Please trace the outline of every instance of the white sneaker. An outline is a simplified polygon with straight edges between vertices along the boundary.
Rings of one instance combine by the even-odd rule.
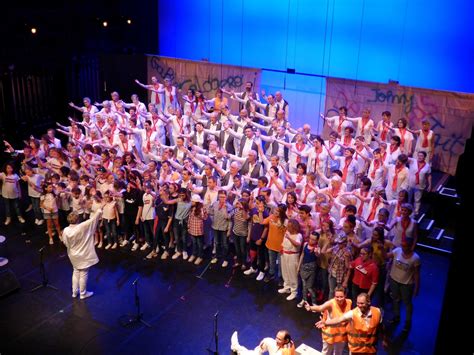
[[[112,249],[117,249],[117,245],[118,247],[117,243],[114,243],[111,248]]]
[[[140,251],[143,251],[147,249],[148,248],[150,248],[150,245],[147,243],[143,244],[143,245],[140,249]]]
[[[123,240],[120,244],[121,247],[124,247],[129,244],[129,241],[125,239],[126,240]]]
[[[4,225],[9,225],[11,222],[11,218],[9,217],[7,217],[4,223]]]
[[[303,298],[297,305],[298,308],[302,308],[304,306],[305,302],[305,301]]]
[[[35,217],[35,222],[34,222],[37,226],[39,221],[37,218],[36,218]]]
[[[282,288],[278,290],[278,293],[282,294],[286,294],[291,292],[291,290],[287,288]]]
[[[238,335],[237,331],[234,331],[231,337],[231,349],[233,352],[237,352],[239,350],[240,346],[238,339]]]
[[[257,281],[260,281],[264,279],[265,275],[265,273],[263,272],[259,272],[258,276],[256,278]]]
[[[85,299],[90,297],[94,295],[94,292],[90,291],[87,291],[83,294],[81,294],[80,299]]]
[[[75,292],[73,291],[72,293],[72,297],[75,298],[78,296],[78,292],[77,291]]]
[[[188,260],[188,262],[192,263],[196,258],[194,255],[191,255]]]
[[[187,260],[188,258],[188,253],[185,251],[184,250],[182,256],[183,254],[183,260]]]
[[[161,260],[164,260],[168,258],[169,254],[166,250],[162,255],[161,258]]]
[[[43,225],[44,221],[45,220],[38,220],[37,226],[38,224],[38,226]]]
[[[222,266],[222,268],[226,268],[228,265],[228,261],[224,260],[226,261],[223,261]]]
[[[25,223],[25,219],[21,216],[18,216],[18,219],[20,223],[24,224]]]
[[[130,250],[135,251],[139,248],[139,244],[134,242],[133,245],[132,249]]]
[[[146,256],[146,259],[152,259],[152,258],[157,256],[156,252],[153,250]]]
[[[249,268],[249,269],[243,272],[245,276],[246,275],[250,275],[253,274],[257,272],[257,270],[252,267]]]
[[[286,300],[290,301],[295,299],[297,295],[295,294],[297,293],[291,293],[287,298],[286,296]]]
[[[49,245],[53,245],[54,244],[54,240],[53,239],[49,239]]]
[[[107,244],[107,247],[106,245],[105,250],[107,250],[111,248],[111,244]]]
[[[199,257],[198,257],[194,263],[196,265],[200,265],[203,259]]]
[[[216,264],[218,261],[219,260],[215,257],[211,260],[211,264]]]
[[[175,252],[172,257],[173,260],[175,260],[179,258],[182,254],[179,252]]]
[[[97,247],[98,248],[102,248],[103,244],[104,243],[100,242]]]

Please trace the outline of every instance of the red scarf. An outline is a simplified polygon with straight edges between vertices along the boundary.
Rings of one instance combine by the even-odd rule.
[[[396,145],[392,144],[390,146],[390,154],[392,154],[396,151],[398,147]]]
[[[168,91],[170,99],[170,103],[173,103],[172,87],[165,87],[166,91]]]
[[[306,185],[304,189],[304,195],[302,201],[303,204],[306,204],[307,198],[309,194],[310,194],[312,190],[309,186],[310,185]]]
[[[157,95],[155,95],[156,99],[156,103],[159,104],[161,103],[159,93],[156,92],[155,94]],[[153,84],[154,89],[157,90],[159,89],[160,85],[161,84]]]
[[[345,182],[346,182],[347,175],[349,166],[352,161],[352,158],[347,159],[346,157],[344,164],[345,163],[343,170],[343,174],[342,181]]]
[[[423,136],[422,147],[424,148],[428,148],[429,146],[429,142],[428,138],[430,131],[426,132],[422,130],[422,132],[421,130]]]
[[[345,121],[345,118],[339,118],[339,124],[337,130],[339,134],[341,134],[343,122]]]
[[[398,177],[399,173],[403,170],[403,166],[402,166],[399,168],[395,167],[393,180],[392,183],[392,190],[393,192],[397,191],[398,183]]]
[[[361,201],[361,203],[358,209],[358,212],[359,216],[362,215],[363,210],[364,208],[365,202],[363,201]],[[368,196],[369,191],[364,191],[360,190],[360,192],[361,196],[366,197]]]
[[[146,139],[147,145],[146,145],[149,152],[151,149],[151,139],[150,139],[153,132],[154,131],[150,129],[150,131],[146,131]]]
[[[124,153],[127,153],[128,151],[128,139],[127,142],[122,142],[123,150],[124,148]]]
[[[389,128],[386,125],[382,124],[382,126],[381,139],[382,141],[386,141],[386,140],[388,133]]]
[[[184,121],[182,117],[180,118],[177,117],[177,120],[176,120],[179,126],[179,131],[182,135],[184,132],[183,125],[184,127]]]
[[[344,136],[344,146],[350,146],[352,137],[350,135],[348,136]]]
[[[316,155],[315,160],[314,169],[315,173],[317,171],[317,167],[319,163],[319,156],[322,152],[322,148],[321,147],[318,149],[315,148]]]
[[[304,143],[298,144],[300,143],[296,143],[296,149],[298,152],[302,152],[304,149],[305,145]],[[298,165],[301,161],[301,156],[299,155],[298,154],[296,158],[296,162]]]
[[[399,128],[401,142],[401,146],[404,147],[405,139],[406,128]]]
[[[365,134],[364,133],[365,128],[369,121],[369,118],[366,119],[362,118],[361,122],[362,124],[361,135]]]
[[[400,220],[400,224],[402,228],[402,242],[403,244],[406,240],[406,233],[411,223],[411,219],[409,217],[408,220],[404,220],[402,217]]]
[[[401,215],[401,206],[402,202],[401,204],[398,200],[397,202],[396,209],[396,217],[400,217]]]
[[[371,174],[371,178],[374,179],[375,179],[375,175],[377,170],[380,166],[380,161],[377,159],[373,161],[373,168]]]
[[[380,198],[377,194],[372,200],[370,212],[368,217],[367,220],[369,222],[373,221],[375,218],[377,210],[377,208],[380,202]]]
[[[419,185],[420,181],[420,174],[421,170],[425,167],[426,163],[427,162],[422,162],[420,165],[420,162],[417,162],[417,169],[418,169],[415,175],[416,177],[416,184]]]

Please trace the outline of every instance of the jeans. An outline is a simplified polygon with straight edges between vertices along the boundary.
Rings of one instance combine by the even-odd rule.
[[[226,258],[228,254],[228,242],[227,231],[223,231],[215,230],[213,229],[215,244],[216,242],[216,257],[219,258]]]
[[[234,242],[237,259],[237,263],[238,262],[242,264],[245,264],[246,260],[246,240],[247,236],[239,236],[235,234],[234,235]]]
[[[342,284],[338,284],[336,278],[330,275],[329,275],[328,279],[329,287],[329,298],[333,298],[334,297],[335,289],[338,286],[342,286]]]
[[[21,217],[21,213],[19,207],[19,199],[17,198],[12,199],[6,198],[4,198],[5,210],[5,214],[7,218],[10,218],[11,216],[11,210],[14,209],[17,216],[17,217]]]
[[[320,290],[322,291],[323,295],[323,300],[327,300],[329,295],[329,287],[328,274],[328,270],[320,267],[318,269],[318,279],[320,282]]]
[[[116,219],[108,220],[104,219],[105,230],[107,236],[108,244],[111,244],[118,243]]]
[[[302,264],[300,270],[300,274],[302,281],[302,294],[303,300],[307,301],[307,295],[309,291],[311,297],[312,303],[316,303],[316,295],[313,287],[316,274],[316,265],[313,261],[313,263],[308,263]]]
[[[167,251],[169,247],[170,241],[170,235],[169,231],[167,232],[164,231],[166,226],[168,222],[167,220],[163,222],[159,220],[156,229],[155,237],[153,243],[152,247],[155,249],[156,248],[160,245],[164,247],[164,251]]]
[[[390,279],[390,287],[392,295],[393,303],[393,312],[395,317],[400,318],[400,301],[404,302],[406,309],[406,323],[411,323],[413,308],[412,300],[414,291],[414,284],[403,284],[399,283],[392,279]]]
[[[203,236],[195,236],[191,235],[193,252],[192,253],[193,256],[201,258],[203,257]]]
[[[40,206],[40,198],[32,197],[30,196],[31,201],[35,218],[36,219],[41,220],[43,219],[43,215]]]
[[[182,252],[186,251],[187,243],[187,231],[188,227],[187,224],[187,220],[176,220],[176,218],[173,222],[173,228],[175,241],[177,244],[177,251]]]
[[[150,220],[145,220],[142,222],[145,238],[146,242],[150,247],[153,246],[154,234],[153,230],[154,224],[154,220],[152,219]]]
[[[277,260],[279,255],[279,252],[271,250],[268,250],[269,260],[269,276],[271,277],[275,277],[277,272],[276,263]]]

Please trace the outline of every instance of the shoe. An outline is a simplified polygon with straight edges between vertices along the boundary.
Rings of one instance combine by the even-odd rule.
[[[172,259],[175,260],[179,258],[182,254],[179,252],[177,252],[173,254]]]
[[[267,283],[273,280],[274,278],[274,276],[272,276],[266,275],[263,281],[266,283]]]
[[[54,243],[53,239],[49,239],[49,245],[53,245]]]
[[[278,289],[278,293],[282,294],[286,294],[291,293],[291,290],[287,288],[280,288],[282,289]]]
[[[161,260],[164,260],[168,258],[169,254],[166,250],[161,256]]]
[[[188,258],[188,253],[185,251],[184,250],[182,256],[183,254],[183,260],[187,260]]]
[[[265,276],[265,273],[263,272],[259,272],[259,273],[256,278],[257,281],[261,281],[264,280]]]
[[[199,257],[198,257],[194,263],[196,265],[200,265],[203,259]]]
[[[297,305],[298,308],[303,308],[304,304],[305,304],[305,300],[303,298]]]
[[[252,267],[249,268],[249,269],[243,272],[245,276],[246,275],[250,275],[253,274],[257,272],[257,270],[256,270]]]
[[[99,242],[98,246],[96,247],[98,248],[102,248],[103,246],[103,242]]]
[[[86,291],[83,295],[82,293],[80,297],[81,300],[84,299],[88,298],[94,295],[94,292],[90,291]]]
[[[38,220],[37,226],[38,224],[38,226],[43,225],[44,221],[45,220]]]
[[[25,219],[23,217],[19,216],[18,215],[18,219],[20,223],[24,224],[25,223]]]
[[[37,226],[39,221],[39,220],[35,218],[34,224],[35,223]]]
[[[191,255],[188,260],[188,262],[192,263],[196,258],[194,255]]]
[[[211,261],[211,264],[216,264],[218,261],[218,259],[214,257]]]
[[[133,246],[131,250],[134,251],[135,251],[139,248],[139,244],[135,242],[133,242]]]
[[[246,265],[242,264],[241,267],[241,271],[245,271],[247,269]]]
[[[143,251],[150,247],[151,246],[147,243],[143,244],[143,245],[140,249],[140,251]]]
[[[117,245],[118,247],[117,243],[114,243],[111,248],[112,249],[117,249]]]
[[[237,331],[234,331],[231,337],[231,351],[236,352],[239,350],[240,346],[238,339],[238,335]]]
[[[391,318],[393,319],[388,320],[388,324],[398,324],[400,321],[400,317],[394,316],[396,317]]]
[[[33,208],[34,207],[30,204],[25,211],[26,212],[28,212],[32,210]]]
[[[146,259],[151,259],[157,256],[157,254],[153,249],[146,257]]]
[[[97,239],[94,244],[94,246],[97,246],[99,242]]]
[[[7,217],[4,223],[5,226],[6,224],[6,226],[10,224],[11,222],[11,218],[9,217]]]
[[[107,244],[107,247],[106,245],[105,250],[107,250],[111,248],[111,244]]]
[[[129,244],[129,241],[125,239],[126,240],[123,240],[120,244],[121,247],[123,247]]]
[[[235,262],[232,267],[235,268],[239,267],[241,265],[239,264],[241,263]]]
[[[72,294],[72,298],[76,298],[78,296],[78,292],[73,292]]]
[[[286,296],[286,300],[289,301],[294,300],[297,296],[297,294],[295,293],[291,293],[287,298]]]
[[[228,261],[224,260],[221,266],[223,267],[221,268],[226,268],[228,265]]]

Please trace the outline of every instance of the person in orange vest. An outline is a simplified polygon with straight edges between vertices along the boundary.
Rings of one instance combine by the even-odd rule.
[[[347,312],[351,310],[352,305],[352,301],[346,297],[344,288],[339,286],[335,288],[335,297],[320,305],[309,305],[306,301],[305,304],[306,311],[319,312],[323,313],[322,320],[325,321],[332,319],[337,319]],[[344,322],[337,325],[329,325],[321,328],[323,342],[322,355],[338,355],[342,354],[347,342],[347,336],[346,323]]]
[[[258,355],[267,352],[271,355],[295,355],[295,345],[291,337],[291,336],[287,330],[279,330],[276,335],[275,339],[268,337],[263,339],[258,346],[254,350],[250,350],[243,346],[239,344],[238,335],[237,331],[234,332],[231,338],[231,349],[234,354],[243,355]]]
[[[319,321],[316,326],[321,329],[331,326],[338,325],[342,323],[349,322],[347,326],[347,335],[350,354],[373,354],[377,353],[378,336],[383,334],[383,327],[381,310],[370,305],[370,296],[366,293],[360,293],[357,298],[357,307],[336,318],[328,319]],[[387,341],[384,336],[383,345],[385,349],[387,346]]]

